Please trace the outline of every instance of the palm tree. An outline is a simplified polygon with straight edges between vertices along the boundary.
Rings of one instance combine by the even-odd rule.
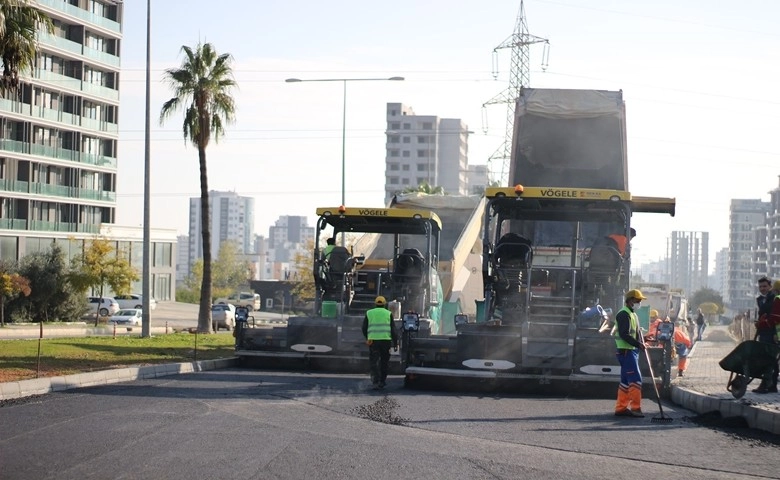
[[[183,133],[185,141],[189,140],[198,150],[200,171],[201,203],[201,230],[203,253],[203,272],[198,319],[198,332],[211,333],[212,268],[208,178],[207,173],[206,150],[213,133],[215,143],[224,132],[224,125],[234,121],[235,104],[231,94],[231,88],[236,86],[231,66],[232,56],[228,54],[218,55],[211,43],[198,44],[194,49],[185,45],[181,49],[185,56],[180,67],[165,70],[164,78],[174,91],[174,96],[163,104],[160,116],[160,123],[181,107],[184,111]]]
[[[53,25],[51,19],[44,13],[34,7],[34,0],[0,0],[0,56],[2,57],[3,71],[0,81],[0,93],[8,90],[15,91],[19,83],[18,77],[20,72],[33,67],[37,50],[37,36],[39,27],[49,32],[53,31]]]

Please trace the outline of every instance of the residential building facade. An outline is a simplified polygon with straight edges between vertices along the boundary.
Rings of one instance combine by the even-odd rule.
[[[20,85],[15,91],[8,90],[0,99],[0,258],[16,260],[53,242],[72,238],[77,242],[101,233],[101,226],[115,222],[118,143],[118,118],[122,3],[95,0],[76,2],[38,0],[36,5],[53,20],[54,32],[40,32],[39,52],[32,72],[20,72]]]
[[[398,103],[388,103],[386,114],[387,125],[385,203],[388,204],[394,195],[408,188],[416,188],[425,182],[432,187],[442,187],[445,193],[463,195],[470,193],[467,176],[468,168],[468,139],[469,131],[467,125],[459,119],[447,119],[429,115],[416,115],[411,107]]]
[[[759,199],[732,199],[730,207],[729,230],[728,283],[726,292],[727,296],[724,301],[732,314],[749,311],[755,307],[757,273],[754,269],[753,253],[756,243],[755,230],[766,225],[766,220],[770,204]]]

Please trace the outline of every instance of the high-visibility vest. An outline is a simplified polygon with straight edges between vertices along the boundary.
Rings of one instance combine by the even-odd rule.
[[[391,331],[392,327],[392,319],[391,312],[385,308],[381,307],[377,307],[367,311],[366,314],[368,319],[367,338],[369,340],[392,340],[392,335]]]
[[[628,313],[630,322],[629,334],[632,338],[636,338],[636,334],[638,329],[638,320],[637,316],[631,309],[625,306],[618,312],[623,311]],[[618,332],[615,337],[616,345],[617,349],[636,349],[636,347],[630,344],[621,338]]]

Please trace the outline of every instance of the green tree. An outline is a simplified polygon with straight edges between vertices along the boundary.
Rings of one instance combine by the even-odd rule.
[[[213,299],[222,297],[226,297],[235,292],[243,285],[248,283],[250,272],[250,267],[249,262],[241,260],[238,255],[238,248],[234,241],[222,242],[217,258],[213,263],[212,268],[213,292]]]
[[[68,277],[69,271],[64,253],[59,245],[53,243],[50,249],[26,255],[20,262],[19,273],[30,280],[32,292],[28,297],[20,297],[9,303],[8,308],[11,317],[33,321],[47,322],[52,320],[67,321],[78,321],[87,310],[86,298],[83,292],[76,291],[70,283]]]
[[[16,265],[8,264],[3,263],[0,267],[0,327],[5,327],[5,305],[7,301],[12,300],[20,295],[29,296],[31,292],[29,279],[15,272]]]
[[[35,7],[35,2],[31,0],[0,0],[0,53],[3,65],[3,72],[0,81],[0,93],[8,90],[16,91],[19,83],[19,73],[27,69],[31,69],[34,64],[38,47],[37,40],[39,27],[48,32],[53,32],[53,23],[47,15]]]
[[[183,45],[181,49],[186,56],[180,67],[165,70],[165,79],[174,92],[174,96],[163,104],[160,116],[160,124],[181,107],[184,111],[183,135],[198,151],[200,174],[201,231],[203,255],[203,270],[198,319],[198,331],[206,333],[211,331],[212,266],[208,179],[207,171],[206,150],[213,134],[216,143],[224,132],[224,125],[234,121],[235,105],[231,92],[236,85],[231,66],[232,56],[228,54],[218,55],[211,43],[199,44],[194,49]]]
[[[297,273],[291,293],[299,299],[303,301],[310,301],[315,299],[316,294],[316,290],[313,273],[313,260],[314,241],[310,240],[306,246],[306,250],[299,250],[295,252],[293,259],[294,268]]]
[[[84,293],[91,289],[97,291],[100,298],[104,297],[105,286],[109,286],[113,292],[120,295],[129,293],[133,283],[139,279],[138,271],[129,263],[127,252],[117,251],[112,241],[105,238],[94,238],[85,245],[83,254],[72,259],[72,269],[69,275],[70,282],[76,290]],[[98,323],[100,304],[98,304],[95,319],[95,327]]]
[[[708,314],[723,313],[724,311],[724,303],[721,294],[716,291],[716,290],[708,288],[702,288],[693,294],[689,301],[694,308],[702,308],[707,303],[713,303],[716,307],[717,311]],[[712,307],[706,306],[707,310],[712,310]]]
[[[403,190],[402,193],[413,193],[417,192],[434,195],[445,195],[444,187],[438,186],[432,186],[426,181],[424,181],[416,187],[408,187]]]

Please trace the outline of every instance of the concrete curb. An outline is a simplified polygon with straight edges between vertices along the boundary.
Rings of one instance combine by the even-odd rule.
[[[130,367],[69,375],[0,383],[0,401],[84,387],[131,381],[141,379],[149,379],[171,375],[198,372],[237,366],[238,357],[227,358],[184,363],[164,364],[139,367]]]

